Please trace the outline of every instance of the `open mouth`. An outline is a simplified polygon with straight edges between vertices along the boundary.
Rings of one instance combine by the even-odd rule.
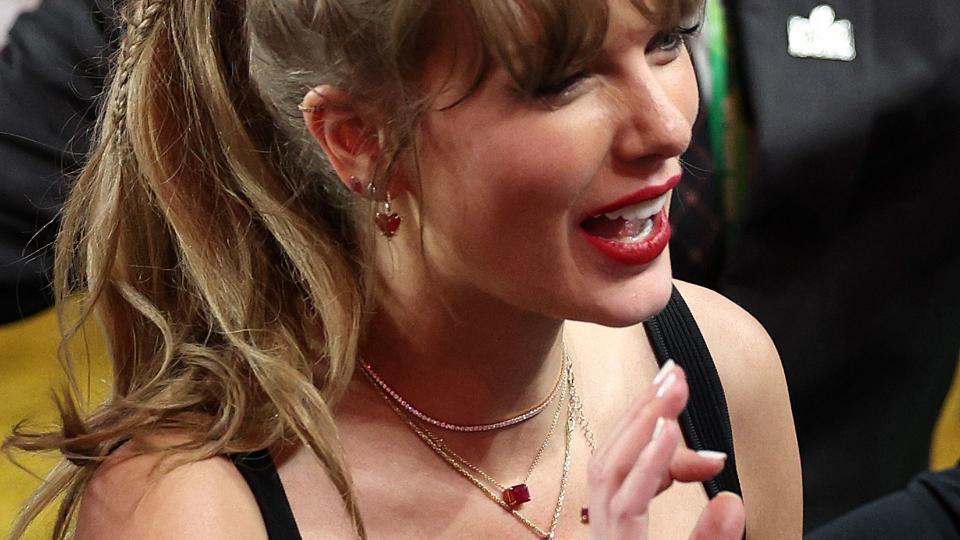
[[[626,244],[640,243],[648,239],[654,231],[656,218],[663,210],[672,192],[668,191],[657,198],[630,205],[602,214],[595,215],[582,222],[581,226],[587,234],[609,241]]]

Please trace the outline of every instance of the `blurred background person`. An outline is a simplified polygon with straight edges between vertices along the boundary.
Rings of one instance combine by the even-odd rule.
[[[806,540],[871,540],[876,539],[895,540],[949,540],[960,538],[960,468],[955,467],[938,473],[925,472],[916,476],[906,488],[866,504],[805,536]]]
[[[953,377],[960,348],[960,173],[956,161],[960,136],[960,1],[881,2],[782,0],[739,0],[722,3],[711,0],[707,22],[695,53],[703,100],[696,147],[687,154],[688,173],[674,203],[675,234],[671,247],[675,276],[716,289],[758,316],[780,350],[791,392],[803,466],[807,531],[857,506],[901,488],[929,466],[932,432]],[[956,441],[945,449],[951,464],[960,456]]]
[[[17,22],[12,28],[0,28],[6,42],[0,55],[0,178],[0,295],[0,323],[8,323],[40,312],[52,305],[52,291],[49,284],[52,253],[48,248],[56,233],[55,219],[64,195],[63,177],[78,170],[89,146],[89,128],[96,116],[95,98],[100,92],[107,68],[102,59],[108,40],[107,19],[94,0],[46,0],[42,5],[36,0],[15,0],[0,6],[0,21]]]

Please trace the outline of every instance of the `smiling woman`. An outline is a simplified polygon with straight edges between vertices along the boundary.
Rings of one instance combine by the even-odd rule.
[[[714,293],[670,280],[668,203],[697,112],[696,80],[682,38],[697,26],[702,7],[695,1],[248,0],[244,2],[138,0],[124,6],[127,29],[93,155],[70,195],[58,244],[57,287],[61,300],[79,292],[85,300],[84,318],[97,317],[105,330],[114,368],[113,396],[98,409],[83,415],[65,399],[63,429],[55,433],[17,433],[6,445],[31,450],[60,449],[66,458],[23,514],[15,534],[65,490],[58,537],[111,538],[481,537],[740,538],[745,524],[751,538],[800,537],[799,467],[787,396],[775,349],[754,319]],[[693,313],[680,324],[699,348],[680,348],[692,377],[666,357],[671,339],[653,339],[646,323],[668,306]],[[723,448],[703,448],[706,419],[726,435]],[[691,391],[694,404],[711,395],[706,415],[682,412]],[[657,318],[669,335],[679,323]],[[721,490],[742,488],[743,500]]]

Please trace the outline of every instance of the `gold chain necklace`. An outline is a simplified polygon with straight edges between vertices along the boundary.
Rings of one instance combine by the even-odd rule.
[[[485,480],[498,488],[501,492],[505,501],[512,507],[517,507],[531,500],[528,483],[530,477],[540,461],[553,436],[563,408],[564,403],[567,399],[568,384],[563,384],[548,433],[538,450],[521,483],[508,487],[498,481],[490,475],[458,454],[448,446],[442,438],[427,431],[434,441],[439,446],[462,465],[478,474]]]
[[[570,399],[571,415],[575,415],[580,424],[585,439],[588,445],[591,456],[595,454],[596,450],[596,446],[595,437],[589,423],[584,414],[582,401],[577,392],[572,368],[568,374],[568,383],[570,394]],[[580,522],[583,524],[589,524],[589,511],[586,506],[582,506],[580,512]],[[563,347],[563,353],[565,358],[570,358],[565,341]]]
[[[565,498],[572,458],[572,439],[576,430],[577,416],[574,412],[572,398],[569,404],[566,422],[564,458],[559,492],[550,527],[545,530],[533,522],[486,485],[483,481],[472,474],[458,459],[451,455],[449,450],[435,441],[435,437],[415,422],[409,413],[396,404],[381,386],[371,381],[388,405],[407,426],[436,454],[450,466],[484,493],[488,498],[506,511],[540,538],[554,540]],[[564,346],[564,368],[562,373],[566,388],[572,380],[572,368]]]
[[[569,388],[571,407],[577,418],[592,456],[596,451],[596,446],[595,437],[583,411],[583,403],[576,389],[571,359],[565,342],[563,344],[563,357],[570,362],[570,368],[568,372],[568,380],[567,384]]]
[[[513,417],[491,423],[472,425],[460,425],[434,418],[419,410],[401,396],[382,379],[368,362],[361,360],[360,365],[365,374],[393,401],[410,414],[427,423],[445,430],[464,432],[479,432],[497,430],[523,422],[536,416],[546,409],[551,401],[556,397],[564,377],[564,371],[563,366],[549,395],[542,401],[533,407]]]

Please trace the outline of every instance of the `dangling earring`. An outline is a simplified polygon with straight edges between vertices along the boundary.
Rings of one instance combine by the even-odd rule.
[[[395,235],[402,221],[402,217],[392,211],[391,197],[389,191],[385,189],[385,199],[380,203],[381,207],[375,214],[375,223],[380,232],[385,238],[390,239]],[[376,188],[373,182],[369,184],[368,191],[372,197],[376,197]],[[355,177],[351,177],[351,182],[354,178]]]

